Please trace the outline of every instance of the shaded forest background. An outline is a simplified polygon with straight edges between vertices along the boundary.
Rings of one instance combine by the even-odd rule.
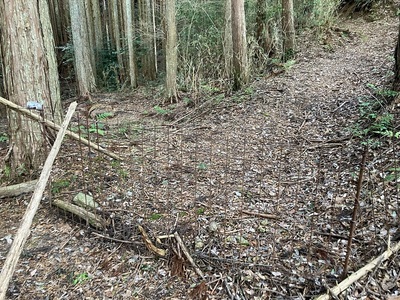
[[[91,91],[119,91],[143,86],[158,87],[162,90],[165,77],[165,5],[162,1],[138,0],[132,2],[132,18],[128,20],[124,1],[86,1],[84,17],[81,24],[88,34],[90,57],[95,76],[95,84]],[[178,61],[177,84],[180,91],[194,93],[216,89],[230,90],[232,84],[232,79],[227,66],[225,45],[226,31],[225,17],[227,4],[223,1],[194,1],[185,0],[176,2],[176,21],[178,40]],[[277,68],[284,68],[282,18],[282,0],[251,0],[244,3],[245,7],[249,68],[251,78],[277,72]],[[314,30],[317,38],[323,40],[324,32],[329,31],[339,13],[350,15],[356,13],[369,12],[369,18],[373,18],[373,10],[379,5],[394,5],[390,1],[358,0],[322,0],[316,1],[300,0],[294,2],[294,19],[296,31]],[[58,0],[49,0],[51,22],[53,29],[61,86],[62,98],[74,97],[77,93],[74,59],[76,49],[72,40],[70,9],[68,1]],[[138,82],[129,82],[129,72],[133,65],[129,65],[130,56],[134,55],[134,70]],[[130,36],[126,29],[126,22],[132,22],[134,31]],[[133,39],[134,53],[129,53],[128,38]]]

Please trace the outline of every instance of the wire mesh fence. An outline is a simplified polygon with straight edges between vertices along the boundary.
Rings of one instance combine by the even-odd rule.
[[[106,122],[91,120],[79,112],[69,130],[123,157],[120,162],[81,144],[76,140],[66,140],[55,166],[49,193],[52,202],[61,201],[83,207],[81,212],[59,209],[61,215],[80,224],[98,238],[119,243],[126,243],[141,254],[147,251],[138,227],[142,226],[158,248],[170,249],[172,262],[176,252],[171,244],[172,234],[178,232],[196,264],[210,280],[224,276],[222,282],[226,289],[234,289],[236,281],[242,281],[244,292],[253,293],[256,286],[256,296],[263,297],[271,294],[279,297],[317,294],[340,280],[347,267],[351,271],[357,269],[387,248],[389,238],[396,241],[399,207],[399,139],[381,139],[368,147],[348,138],[329,140],[302,140],[292,136],[288,137],[275,136],[274,128],[266,125],[246,126],[245,120],[225,126],[152,126],[135,123],[110,125]],[[350,234],[352,222],[355,227],[354,236]],[[349,252],[349,264],[344,263]],[[361,168],[365,174],[360,178]]]

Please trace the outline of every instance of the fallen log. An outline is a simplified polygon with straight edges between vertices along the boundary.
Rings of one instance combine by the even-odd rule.
[[[33,180],[31,181],[30,181],[14,185],[2,187],[0,187],[0,198],[5,198],[14,197],[27,193],[34,191],[36,185],[38,181],[39,180]]]
[[[34,113],[30,110],[24,108],[4,98],[0,97],[0,103],[4,104],[9,108],[19,112],[27,117],[42,123],[47,126],[58,131],[61,127],[57,124],[51,121],[44,119],[40,116]],[[122,158],[116,154],[107,150],[75,133],[68,130],[66,130],[65,134],[70,137],[77,141],[82,143],[89,147],[115,159],[122,161]]]
[[[35,215],[38,209],[42,196],[47,184],[54,161],[60,149],[62,141],[65,135],[65,133],[77,105],[76,101],[70,105],[66,116],[51,150],[46,160],[35,190],[27,207],[19,228],[14,238],[14,240],[8,253],[0,275],[0,300],[5,299],[6,294],[9,283],[12,277],[24,245],[30,233],[30,229]]]
[[[83,220],[84,220],[89,224],[97,229],[105,229],[106,225],[106,221],[97,215],[77,205],[70,203],[57,199],[56,199],[52,201],[52,204],[60,208],[77,216]]]

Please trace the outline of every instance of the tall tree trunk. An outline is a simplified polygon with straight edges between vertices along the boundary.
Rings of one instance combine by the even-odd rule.
[[[89,52],[91,64],[93,71],[94,74],[96,74],[96,70],[95,51],[94,53],[95,45],[94,27],[93,18],[93,13],[90,1],[83,1],[84,2],[85,16],[86,14],[85,23],[83,19],[82,21],[83,24],[86,23],[87,33],[89,45]]]
[[[248,68],[247,51],[246,30],[245,17],[244,4],[244,0],[231,0],[232,18],[232,31],[233,53],[233,90],[239,90],[242,86],[248,82]]]
[[[270,58],[274,55],[274,50],[272,46],[273,44],[270,31],[270,27],[269,23],[267,19],[267,5],[265,0],[257,0],[257,5],[256,28],[256,34],[255,34],[258,45],[264,50],[264,53],[267,53]]]
[[[77,0],[69,0],[71,20],[72,40],[73,40],[75,59],[75,69],[78,91],[78,95],[85,97],[89,96],[91,92],[94,92],[96,87],[95,75],[93,70],[90,49],[89,38],[86,25],[86,15],[83,1]]]
[[[101,20],[101,14],[100,5],[98,0],[92,0],[91,3],[93,15],[94,36],[94,41],[95,53],[96,61],[98,61],[99,57],[98,53],[102,50],[104,46],[103,43],[103,34]]]
[[[177,43],[176,20],[175,15],[176,12],[175,7],[175,0],[166,0],[165,2],[166,22],[165,35],[166,43],[165,41],[166,49],[166,79],[165,84],[166,92],[166,96],[171,102],[175,102],[178,98],[177,91]]]
[[[117,55],[117,59],[119,68],[119,79],[123,81],[124,75],[124,64],[122,56],[121,45],[121,34],[120,36],[121,30],[119,20],[118,0],[112,0],[112,24],[115,41]]]
[[[225,19],[224,40],[224,46],[223,44],[224,50],[225,71],[226,77],[230,77],[232,73],[232,51],[233,47],[232,42],[232,15],[231,0],[226,0],[225,5]]]
[[[145,50],[142,60],[142,71],[145,78],[152,80],[156,79],[156,72],[157,68],[156,65],[155,52],[156,50],[154,42],[154,33],[153,14],[154,12],[151,4],[151,0],[139,0],[140,6],[139,4],[140,26],[142,36],[143,46]]]
[[[130,83],[133,88],[137,87],[137,74],[136,57],[134,41],[135,26],[134,19],[134,7],[132,4],[132,0],[125,0],[125,8],[124,10],[125,14],[124,19],[125,17],[126,30],[125,28],[126,34],[127,43],[128,51],[128,61],[129,75]]]
[[[54,49],[53,37],[47,1],[41,0],[32,2],[27,5],[22,1],[16,1],[0,0],[0,9],[1,47],[5,94],[11,101],[21,106],[26,107],[28,101],[42,102],[47,117],[59,123],[61,117],[59,88]],[[19,114],[13,111],[9,110],[7,114],[9,124],[10,144],[12,148],[10,160],[11,174],[14,177],[27,173],[31,170],[37,171],[44,161],[45,138],[41,131],[42,127]]]
[[[282,21],[283,43],[283,62],[294,58],[295,50],[295,36],[294,19],[293,4],[293,0],[282,0]]]
[[[398,26],[399,30],[397,39],[397,43],[396,45],[394,59],[395,57],[395,66],[393,88],[396,91],[400,91],[400,25]]]

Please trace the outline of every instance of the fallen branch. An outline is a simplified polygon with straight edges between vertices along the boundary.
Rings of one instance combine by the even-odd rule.
[[[100,217],[93,213],[81,207],[71,203],[65,202],[61,200],[57,199],[56,199],[52,201],[52,204],[58,207],[75,215],[89,223],[89,224],[97,229],[105,229],[106,225],[106,221]]]
[[[0,275],[0,300],[5,299],[6,294],[9,283],[12,277],[24,245],[30,233],[30,228],[34,217],[37,211],[49,178],[53,163],[60,149],[62,141],[65,135],[66,129],[77,106],[76,101],[70,105],[64,121],[57,135],[57,137],[51,150],[46,160],[35,190],[28,205],[19,228],[14,238],[14,240],[8,253]]]
[[[166,255],[166,251],[163,249],[158,248],[154,245],[150,239],[142,226],[138,225],[138,228],[141,233],[145,244],[148,249],[149,250],[159,256],[163,257]]]
[[[15,197],[25,193],[28,193],[34,191],[36,184],[39,180],[34,180],[30,181],[14,185],[4,187],[0,187],[0,198]]]
[[[392,248],[390,248],[378,257],[373,260],[365,266],[341,282],[335,287],[330,289],[328,294],[321,295],[315,300],[329,300],[332,295],[337,296],[348,288],[348,287],[359,279],[366,275],[371,271],[376,268],[379,264],[388,259],[392,254],[397,252],[400,248],[400,241]]]
[[[59,125],[51,121],[43,119],[42,117],[34,113],[30,110],[24,108],[4,98],[0,97],[0,102],[6,106],[11,109],[19,112],[27,117],[42,123],[57,131],[61,129]],[[75,133],[66,129],[65,134],[75,140],[82,143],[87,146],[104,154],[118,160],[122,161],[122,158],[116,154],[107,150]]]
[[[195,270],[196,273],[203,279],[204,279],[204,275],[200,269],[197,266],[194,261],[185,245],[177,232],[175,232],[174,235],[175,238],[182,251],[185,255],[188,260]]]
[[[254,212],[242,210],[242,213],[249,215],[257,216],[260,217],[265,218],[278,220],[279,218],[278,216],[270,214],[267,214]]]

